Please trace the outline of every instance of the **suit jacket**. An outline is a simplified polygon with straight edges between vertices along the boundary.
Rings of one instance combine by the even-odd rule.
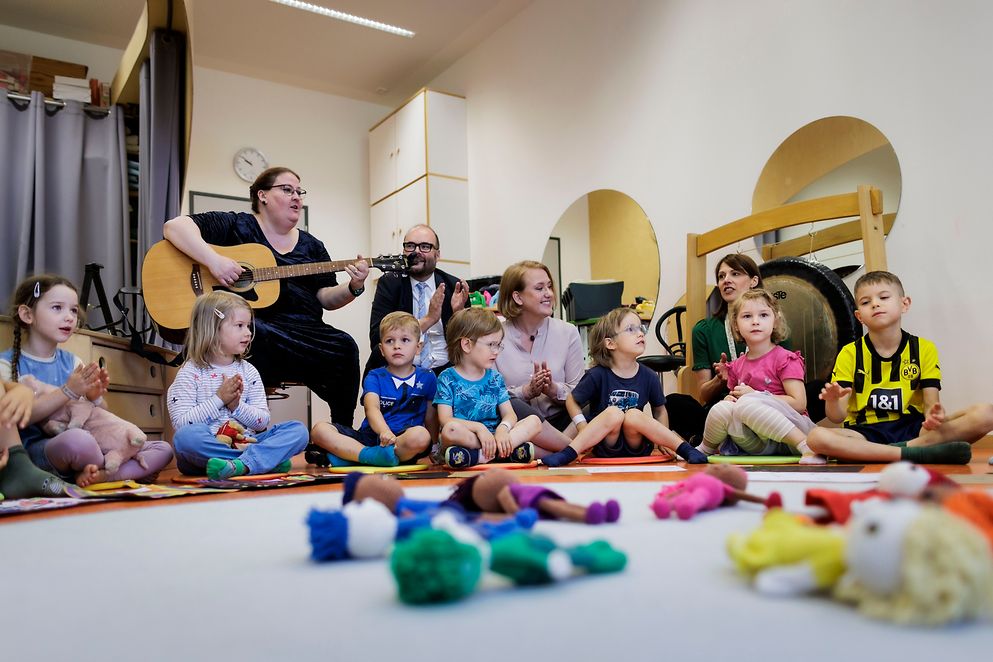
[[[388,314],[395,311],[402,311],[413,313],[413,295],[410,277],[405,275],[401,277],[384,276],[379,279],[372,307],[370,322],[370,356],[365,368],[365,373],[375,368],[385,366],[385,360],[379,350],[380,335],[379,326],[383,318]],[[448,273],[436,268],[433,274],[436,287],[441,284],[446,285],[441,314],[442,325],[445,329],[452,315],[451,298],[459,279]]]

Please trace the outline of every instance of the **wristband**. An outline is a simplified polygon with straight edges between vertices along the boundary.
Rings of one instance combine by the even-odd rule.
[[[501,426],[505,426],[509,432],[512,430],[512,426],[509,422],[505,421],[501,421],[499,424]]]
[[[364,284],[358,287],[353,289],[350,281],[348,285],[348,290],[351,295],[356,298],[362,294],[365,290]]]
[[[61,387],[61,391],[65,394],[67,398],[71,401],[79,400],[82,397],[76,393],[66,384]]]
[[[581,413],[573,417],[572,418],[572,422],[577,425],[582,424],[588,423],[586,417]]]

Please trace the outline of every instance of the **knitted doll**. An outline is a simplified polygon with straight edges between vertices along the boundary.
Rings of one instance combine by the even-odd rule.
[[[846,558],[848,570],[835,589],[835,597],[856,604],[859,610],[869,616],[908,625],[939,625],[970,620],[989,615],[993,604],[993,559],[988,542],[976,528],[954,515],[934,506],[907,500],[891,501],[874,500],[857,504],[848,527]]]
[[[442,529],[423,529],[416,532],[407,540],[396,545],[391,558],[391,570],[397,582],[400,600],[409,604],[426,604],[456,601],[474,593],[485,568],[509,579],[516,585],[540,585],[560,581],[577,574],[597,574],[621,571],[626,565],[626,556],[603,541],[563,549],[549,538],[531,533],[520,532],[498,538],[488,545],[471,532],[456,526]]]
[[[767,507],[780,507],[782,503],[780,495],[775,492],[764,498],[753,495],[744,491],[747,484],[747,474],[742,468],[730,465],[711,465],[702,473],[698,473],[685,480],[663,485],[650,507],[659,519],[667,519],[672,511],[682,520],[688,520],[701,511],[711,510],[724,505],[733,505],[740,500],[763,504]]]
[[[457,486],[449,500],[460,504],[467,512],[514,513],[523,508],[534,508],[542,517],[591,524],[601,524],[605,522],[616,522],[620,516],[620,504],[612,498],[605,503],[595,502],[588,507],[566,502],[560,495],[542,486],[519,483],[513,472],[503,469],[491,468],[463,481]]]
[[[841,492],[825,489],[811,489],[806,492],[806,505],[822,509],[816,520],[820,523],[846,523],[851,515],[851,509],[854,503],[871,499],[889,499],[894,497],[911,498],[915,499],[923,496],[926,491],[941,486],[957,490],[959,485],[939,472],[905,461],[891,463],[882,470],[878,484],[874,489],[851,493]]]
[[[795,595],[815,590],[831,588],[844,571],[844,537],[840,529],[817,526],[805,518],[774,508],[766,514],[760,527],[748,535],[732,534],[727,541],[728,552],[740,572],[754,581],[755,587],[761,592],[773,595]]]

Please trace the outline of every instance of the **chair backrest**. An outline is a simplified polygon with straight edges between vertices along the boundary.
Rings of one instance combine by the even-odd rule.
[[[686,311],[686,306],[682,305],[677,305],[665,312],[658,320],[655,327],[655,333],[656,337],[660,343],[670,355],[685,357],[686,353],[686,343],[684,339],[682,325],[682,318]],[[677,341],[670,344],[665,336],[665,327],[668,319],[675,314],[675,322]]]

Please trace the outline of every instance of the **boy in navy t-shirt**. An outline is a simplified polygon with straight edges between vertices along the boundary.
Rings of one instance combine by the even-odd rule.
[[[415,367],[413,361],[422,348],[419,322],[410,313],[394,312],[384,317],[380,324],[380,349],[388,365],[369,371],[363,382],[362,402],[367,416],[358,430],[333,422],[320,422],[311,430],[311,443],[324,450],[328,462],[334,466],[347,466],[355,463],[378,466],[394,466],[426,456],[437,431],[437,414],[432,402],[436,392],[437,380],[432,371]]]
[[[542,463],[551,466],[561,466],[576,460],[579,455],[590,450],[598,457],[628,457],[649,455],[655,446],[675,452],[691,463],[707,463],[707,456],[695,449],[667,427],[665,400],[658,375],[636,361],[645,349],[645,333],[639,318],[631,309],[617,308],[599,319],[590,332],[590,352],[595,364],[566,399],[566,407],[577,426],[578,434],[568,447],[542,459]],[[583,405],[588,405],[592,419],[588,423],[582,412]],[[651,416],[643,411],[646,404],[653,406]]]

